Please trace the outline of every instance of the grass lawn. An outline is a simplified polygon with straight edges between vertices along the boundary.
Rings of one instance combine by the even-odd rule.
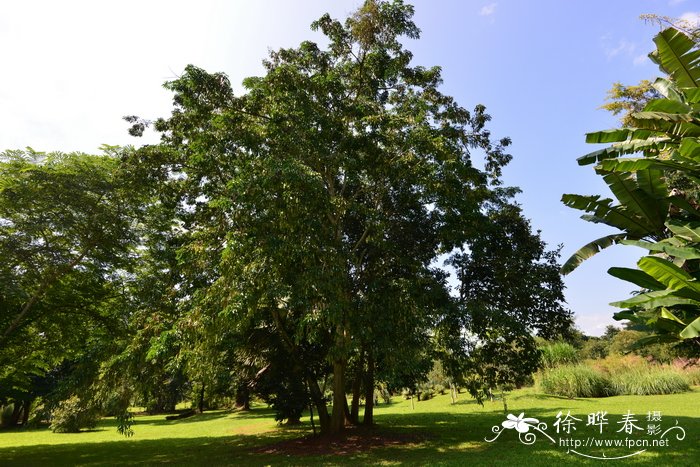
[[[493,426],[500,427],[505,418],[501,401],[487,402],[482,408],[463,393],[453,406],[448,395],[415,404],[397,397],[389,405],[381,404],[376,409],[377,427],[369,431],[372,437],[406,441],[358,452],[334,451],[301,455],[298,448],[292,455],[286,452],[281,441],[302,437],[312,431],[307,419],[299,427],[280,427],[275,423],[272,411],[260,405],[245,413],[215,411],[180,420],[166,421],[164,416],[138,416],[134,423],[135,436],[128,439],[117,434],[114,419],[104,419],[94,431],[75,434],[55,434],[45,429],[0,432],[0,465],[18,466],[89,465],[156,465],[161,464],[214,466],[223,465],[484,465],[545,466],[575,464],[600,464],[601,460],[584,457],[629,457],[609,461],[614,464],[693,466],[700,465],[700,387],[695,387],[692,392],[665,396],[623,396],[595,399],[568,399],[538,394],[532,388],[515,391],[508,398],[509,413],[536,418],[548,425],[543,431],[556,442],[532,429],[537,438],[532,445],[522,444],[515,429],[503,429],[498,438],[490,443],[484,440],[494,438]],[[676,428],[666,434],[668,446],[630,447],[592,447],[594,440],[630,440],[635,443],[652,442],[661,436],[646,433],[650,424],[660,427],[662,433],[677,423],[686,432],[683,440],[675,438],[682,431]],[[553,425],[560,410],[578,418],[570,435],[557,432]],[[587,426],[587,414],[605,411],[608,423],[599,435],[600,426]],[[623,416],[629,412],[634,413],[635,425],[643,429],[630,434],[618,430],[624,427]],[[661,416],[661,421],[647,421],[648,412]],[[577,441],[590,444],[576,448],[571,444]]]

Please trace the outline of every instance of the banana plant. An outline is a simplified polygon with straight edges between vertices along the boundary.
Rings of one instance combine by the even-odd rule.
[[[562,200],[567,206],[587,212],[583,217],[587,221],[608,224],[619,232],[595,240],[580,248],[562,267],[562,274],[569,273],[585,260],[605,248],[618,243],[639,246],[650,252],[638,261],[638,269],[612,268],[607,272],[613,276],[632,283],[642,289],[640,294],[612,304],[625,310],[614,314],[617,320],[627,319],[654,329],[654,334],[636,343],[642,345],[657,342],[678,342],[690,340],[700,344],[700,203],[697,195],[700,191],[700,51],[694,41],[678,30],[670,28],[657,35],[654,40],[658,49],[649,56],[667,76],[656,80],[654,87],[664,98],[649,101],[642,111],[632,115],[634,126],[590,133],[586,137],[586,142],[610,144],[606,147],[577,159],[580,165],[595,164],[595,170],[604,179],[617,201],[599,196],[563,195]],[[688,196],[675,185],[681,179],[696,195]]]
[[[700,258],[700,223],[675,223],[667,226],[680,235],[654,243],[633,241],[627,243],[646,248],[652,255],[642,257],[637,264],[639,269],[621,268],[615,267],[609,269],[608,274],[636,285],[641,288],[644,292],[622,301],[611,303],[611,305],[626,309],[614,315],[615,319],[622,320],[626,319],[653,329],[655,333],[638,341],[637,346],[661,342],[678,342],[688,339],[695,339],[700,343],[700,273],[698,266]]]
[[[642,111],[633,115],[634,128],[621,128],[590,133],[586,137],[587,143],[610,143],[607,147],[578,158],[579,165],[596,164],[595,171],[604,178],[617,201],[616,205],[611,198],[564,194],[561,201],[568,206],[586,212],[582,218],[590,222],[603,223],[616,228],[619,232],[596,239],[580,248],[563,264],[562,273],[568,274],[584,261],[609,246],[627,241],[646,240],[656,242],[674,236],[665,223],[671,219],[700,219],[699,205],[668,185],[669,175],[680,174],[691,183],[700,188],[700,51],[694,41],[678,30],[670,28],[656,35],[657,50],[649,56],[668,76],[656,80],[654,86],[664,98],[650,101]]]

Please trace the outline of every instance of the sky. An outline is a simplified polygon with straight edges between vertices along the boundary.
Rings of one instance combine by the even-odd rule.
[[[612,83],[636,84],[641,79],[653,79],[661,74],[646,55],[654,49],[652,38],[660,28],[638,18],[647,13],[692,19],[700,17],[700,0],[464,0],[415,0],[415,21],[422,32],[420,39],[403,41],[414,54],[414,64],[443,67],[443,91],[467,109],[483,103],[493,119],[490,126],[495,137],[510,136],[513,161],[504,171],[504,183],[523,189],[516,201],[551,248],[561,244],[563,261],[585,243],[614,231],[579,219],[580,212],[565,207],[560,200],[563,193],[609,195],[606,187],[590,166],[579,167],[575,159],[599,148],[584,143],[585,133],[615,127],[618,120],[600,108]],[[7,0],[0,2],[0,150],[30,147],[38,151],[99,153],[100,145],[142,145],[158,141],[153,133],[138,140],[128,135],[125,114],[152,119],[169,115],[173,97],[161,84],[180,75],[187,64],[227,74],[238,93],[245,77],[263,74],[261,62],[272,49],[297,46],[302,40],[324,41],[320,34],[309,30],[310,23],[326,12],[343,19],[361,5],[361,0],[135,1],[61,1]],[[629,246],[616,246],[598,254],[565,278],[567,305],[574,311],[578,328],[590,335],[601,335],[617,310],[607,304],[627,297],[632,288],[605,273],[612,266],[632,267],[645,251]]]

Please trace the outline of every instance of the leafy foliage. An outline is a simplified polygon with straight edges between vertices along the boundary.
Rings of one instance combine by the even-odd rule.
[[[687,341],[700,344],[700,300],[697,278],[700,254],[697,229],[699,217],[697,198],[700,170],[697,157],[700,149],[700,121],[697,117],[700,85],[700,51],[695,41],[677,29],[669,28],[658,34],[654,40],[658,49],[649,56],[668,76],[654,82],[654,87],[662,97],[646,102],[642,111],[629,115],[630,127],[589,134],[586,141],[612,143],[610,147],[579,159],[580,164],[598,163],[595,171],[603,177],[620,204],[612,205],[610,200],[566,194],[562,199],[565,204],[589,212],[583,219],[609,224],[622,232],[609,236],[606,242],[597,241],[581,249],[564,264],[563,272],[567,273],[598,250],[615,243],[626,243],[647,249],[652,254],[638,261],[639,270],[612,267],[610,274],[644,288],[641,294],[613,304],[628,309],[614,315],[618,319],[627,319],[655,330],[655,334],[638,340],[639,346],[650,343]],[[622,156],[641,151],[643,157],[629,158]],[[681,191],[676,184],[690,187],[689,194]]]
[[[78,397],[74,395],[69,398],[60,402],[56,408],[52,411],[50,428],[53,432],[64,433],[76,433],[85,428],[93,428],[97,425],[98,417],[94,408],[88,406]]]
[[[449,293],[445,272],[433,266],[437,258],[474,241],[494,221],[484,214],[487,204],[505,205],[516,190],[500,186],[501,168],[510,160],[508,139],[493,140],[487,126],[490,117],[480,104],[470,112],[440,92],[440,67],[414,66],[400,38],[418,39],[419,28],[412,22],[413,8],[400,2],[368,1],[343,23],[325,15],[311,25],[327,37],[327,48],[308,41],[294,48],[271,51],[263,76],[244,79],[245,93],[236,97],[226,76],[188,65],[183,75],[165,86],[175,93],[172,117],[155,121],[154,128],[162,134],[161,144],[137,151],[129,162],[134,172],[157,188],[161,204],[171,206],[184,231],[177,248],[182,290],[189,290],[179,307],[176,329],[194,332],[195,351],[181,354],[198,363],[224,340],[232,345],[249,383],[280,408],[280,395],[294,393],[296,412],[302,407],[306,390],[315,403],[323,431],[339,431],[344,425],[345,391],[352,387],[354,408],[363,390],[371,402],[376,379],[392,383],[402,380],[417,383],[431,367],[433,326],[449,313],[455,326],[459,308]],[[321,384],[333,371],[333,416],[327,414]],[[201,364],[189,365],[188,371],[210,385]],[[138,135],[149,122],[128,116]],[[471,153],[485,155],[484,171],[476,168]],[[365,423],[372,424],[372,403],[365,405]],[[256,355],[249,351],[251,335],[259,337]],[[265,382],[265,374],[277,375],[278,388]],[[529,332],[527,326],[512,329],[512,333]],[[540,261],[542,253],[524,261]]]

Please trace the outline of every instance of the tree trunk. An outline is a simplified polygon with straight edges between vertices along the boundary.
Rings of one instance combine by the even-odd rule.
[[[355,371],[352,389],[352,398],[351,409],[349,419],[355,425],[359,424],[359,405],[361,393],[362,380],[364,376],[363,372],[364,360],[364,351],[361,351],[359,356],[357,365]]]
[[[204,412],[204,402],[205,388],[204,384],[202,384],[199,396],[198,408],[200,414]]]
[[[334,378],[333,385],[333,407],[330,425],[330,433],[333,434],[343,432],[345,425],[345,409],[347,402],[345,391],[345,374],[346,362],[345,360],[339,359],[334,362],[333,367],[333,374]]]
[[[250,393],[248,387],[244,384],[240,384],[242,385],[238,386],[236,391],[235,406],[236,409],[245,411],[250,410]]]
[[[311,377],[307,376],[307,383],[313,404],[316,406],[321,432],[323,434],[330,432],[330,418],[325,400],[322,392],[318,385],[317,381],[313,380]]]
[[[22,422],[22,426],[26,427],[28,424],[30,412],[32,401],[32,399],[28,399],[24,401],[23,412]]]
[[[372,352],[370,350],[367,354],[367,366],[364,383],[365,395],[365,410],[363,420],[363,425],[369,426],[373,425],[374,392],[374,361]]]
[[[13,411],[10,421],[10,425],[11,427],[15,427],[18,425],[21,413],[22,413],[23,403],[22,401],[16,401],[14,402]]]

